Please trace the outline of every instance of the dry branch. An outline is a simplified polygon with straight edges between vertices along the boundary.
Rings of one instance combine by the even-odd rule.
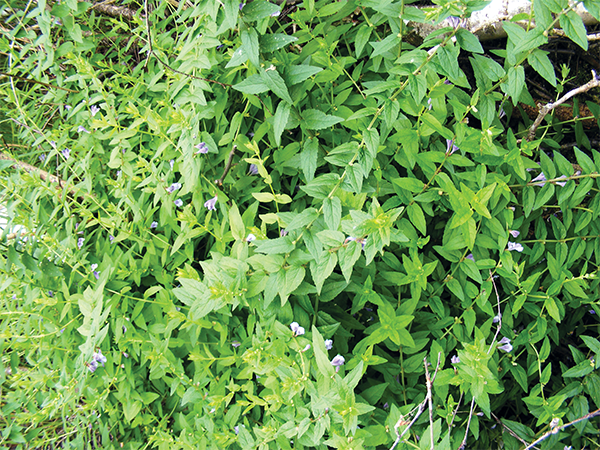
[[[592,80],[581,86],[570,91],[554,103],[550,103],[540,108],[538,116],[530,128],[526,140],[531,141],[535,138],[535,134],[537,129],[547,114],[560,105],[576,95],[586,92],[593,88],[600,86],[600,79],[592,69]]]
[[[29,173],[38,174],[40,178],[44,181],[48,181],[51,183],[58,183],[62,189],[67,189],[68,183],[65,181],[50,173],[30,164],[17,160],[6,154],[0,151],[0,160],[6,160],[14,162],[14,167],[17,167],[23,169]],[[69,194],[74,196],[75,195],[73,190],[69,190]]]
[[[107,15],[113,17],[122,17],[128,20],[132,20],[138,12],[125,6],[116,6],[108,1],[94,4],[91,9],[101,14]]]

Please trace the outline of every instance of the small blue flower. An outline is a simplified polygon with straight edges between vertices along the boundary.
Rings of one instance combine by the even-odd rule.
[[[336,366],[336,371],[338,371],[340,366],[344,365],[345,361],[345,358],[342,356],[338,354],[331,360],[331,366],[332,364],[335,368]]]
[[[512,351],[513,347],[510,343],[511,342],[509,338],[505,337],[503,337],[499,342],[499,344],[503,344],[498,347],[498,349],[502,350],[508,353]]]
[[[84,238],[82,237],[80,238],[78,238],[77,245],[80,250],[83,247],[84,243]]]
[[[109,240],[111,244],[113,243],[114,239],[115,239],[113,235],[109,235]]]
[[[215,197],[210,199],[204,203],[204,207],[208,209],[209,210],[216,210],[216,208],[215,206],[218,198],[215,194]]]
[[[182,207],[183,205],[183,201],[180,199],[178,199],[174,201],[174,204],[178,207]]]
[[[331,350],[333,346],[333,341],[330,339],[326,339],[324,343],[325,343],[325,347],[327,350]]]
[[[77,131],[80,133],[85,133],[90,134],[90,132],[84,127],[80,125],[81,126],[79,126]]]
[[[249,175],[258,175],[258,169],[256,165],[254,164],[250,164],[248,172]]]
[[[305,329],[296,322],[292,322],[290,325],[290,329],[293,331],[294,335],[294,336],[298,336],[306,334],[305,333]]]
[[[92,357],[94,362],[102,364],[103,368],[105,363],[107,362],[107,358],[102,354],[100,349],[98,349],[98,351],[94,353]]]
[[[245,3],[240,3],[239,6],[239,10],[241,11],[245,5]]]
[[[91,265],[91,269],[94,276],[98,281],[100,277],[99,274],[101,273],[95,270],[98,268],[98,264],[95,264],[95,263]]]
[[[509,251],[514,251],[521,252],[525,249],[524,248],[520,243],[508,242],[507,249]]]
[[[90,372],[94,373],[97,368],[98,368],[98,364],[97,362],[93,360],[92,362],[87,364],[87,366],[90,371]]]
[[[153,221],[150,226],[151,229],[156,229],[158,225],[158,222],[157,221]]]
[[[256,236],[253,234],[251,233],[247,236],[246,240],[247,242],[251,242],[255,240],[256,240]]]
[[[455,151],[459,150],[459,147],[454,144],[454,140],[450,139],[446,139],[447,143],[447,146],[446,155],[450,155],[454,153]]]
[[[61,151],[61,152],[65,159],[69,159],[70,155],[70,149],[68,148],[66,148]]]
[[[456,364],[460,363],[460,358],[456,355],[455,355],[451,357],[451,362],[452,364]]]
[[[94,105],[92,105],[90,109],[92,117],[94,117],[100,110],[100,108],[98,106]]]
[[[46,154],[42,153],[44,154],[39,155],[39,160],[42,162],[44,162],[46,158]]]
[[[171,171],[172,170],[173,170],[174,165],[174,161],[173,159],[169,161]]]
[[[193,147],[199,150],[193,154],[204,154],[208,153],[208,148],[206,143],[204,142],[202,142]]]
[[[165,189],[169,193],[171,193],[181,188],[183,186],[179,183],[173,183],[172,185]]]

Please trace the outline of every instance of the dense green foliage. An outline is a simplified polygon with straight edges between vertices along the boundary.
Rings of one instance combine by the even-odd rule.
[[[438,30],[422,43],[404,39],[411,31],[406,22],[438,23],[450,16],[466,18],[486,2],[449,0],[424,10],[393,0],[305,0],[290,10],[266,1],[200,0],[132,5],[135,15],[110,18],[75,0],[27,3],[12,0],[0,8],[3,63],[0,91],[5,134],[1,151],[65,180],[63,187],[0,159],[2,197],[10,222],[3,234],[0,270],[1,448],[320,449],[388,449],[408,427],[397,448],[457,449],[466,438],[467,448],[522,448],[555,426],[556,430],[539,448],[597,448],[598,422],[584,420],[566,428],[559,427],[600,407],[599,268],[600,260],[600,154],[591,148],[580,119],[563,124],[549,114],[532,141],[526,139],[530,119],[503,119],[531,99],[525,83],[526,69],[539,73],[561,95],[571,74],[566,66],[559,75],[543,49],[549,31],[559,24],[574,43],[587,50],[586,29],[566,0],[534,1],[536,15],[515,18],[538,24],[529,30],[506,22],[506,48],[487,54],[476,37],[457,24]],[[561,140],[574,133],[579,147],[560,153]],[[600,4],[590,0],[584,5],[598,19]]]

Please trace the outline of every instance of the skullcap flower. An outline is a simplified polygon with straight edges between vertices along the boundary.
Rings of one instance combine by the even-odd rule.
[[[80,250],[83,247],[84,243],[84,238],[82,237],[80,238],[78,238],[77,245]]]
[[[94,105],[92,105],[90,109],[90,111],[93,118],[100,110],[100,108],[98,106]]]
[[[331,350],[333,346],[333,341],[330,339],[326,339],[324,343],[325,343],[325,347],[327,350]]]
[[[173,183],[172,185],[167,188],[166,189],[168,193],[171,193],[181,188],[183,186],[179,183]]]
[[[215,203],[216,205],[217,200],[217,196],[215,194],[215,197],[211,199],[210,199],[204,203],[204,207],[205,207],[209,210],[216,210]]]
[[[156,229],[158,225],[158,222],[157,221],[153,221],[150,226],[151,229]]]
[[[79,126],[77,131],[80,133],[86,133],[90,134],[90,132],[84,127],[80,125],[81,126]]]
[[[512,251],[514,250],[518,252],[522,252],[524,249],[522,245],[520,243],[508,242],[507,249],[508,251]]]
[[[331,364],[339,369],[340,366],[344,365],[345,361],[345,358],[342,356],[338,354],[331,360]]]
[[[247,242],[251,242],[255,240],[256,240],[256,236],[253,234],[251,233],[247,236],[246,240]]]
[[[451,357],[451,362],[452,364],[456,364],[460,363],[460,358],[456,355],[455,355]]]
[[[193,147],[196,148],[198,151],[194,153],[196,154],[204,154],[208,153],[208,148],[206,143],[204,142],[202,142]]]
[[[184,206],[183,205],[183,201],[180,199],[178,199],[174,201],[174,204],[178,207]]]
[[[503,337],[499,342],[499,343],[504,345],[499,346],[498,349],[502,350],[508,353],[512,351],[513,347],[510,343],[510,339],[506,337]]]

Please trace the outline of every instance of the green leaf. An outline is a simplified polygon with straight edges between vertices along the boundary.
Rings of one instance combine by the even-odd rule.
[[[544,205],[551,199],[554,194],[555,189],[554,184],[550,183],[545,183],[545,184],[537,195],[534,203],[533,210],[537,210]]]
[[[254,198],[260,202],[262,202],[266,203],[271,202],[275,200],[275,196],[272,193],[268,192],[253,192],[252,195]]]
[[[301,154],[300,165],[305,177],[307,183],[309,183],[313,180],[317,166],[318,154],[318,150],[319,142],[317,136],[312,138],[308,138],[305,142]]]
[[[515,67],[511,67],[508,72],[508,80],[502,86],[503,90],[511,97],[514,105],[518,104],[525,81],[525,75],[523,66],[519,66]]]
[[[362,24],[359,28],[355,38],[354,44],[355,48],[355,56],[358,60],[371,34],[372,28],[366,24]]]
[[[420,206],[416,203],[411,203],[413,204],[408,205],[406,209],[410,220],[415,227],[420,231],[422,235],[427,236],[427,226],[423,212]]]
[[[318,73],[324,70],[320,67],[305,65],[286,66],[285,73],[285,78],[289,86],[292,86],[301,82]]]
[[[324,340],[317,328],[313,324],[312,329],[312,345],[318,369],[321,374],[325,377],[329,378],[334,375],[335,371],[328,357],[326,352]]]
[[[246,31],[242,31],[241,36],[242,48],[252,64],[257,68],[260,68],[259,49],[258,35],[255,29],[251,28]]]
[[[403,189],[413,193],[421,193],[425,185],[423,182],[415,178],[410,178],[392,178],[391,181],[398,186]]]
[[[590,373],[594,370],[594,363],[587,359],[586,359],[575,366],[569,369],[562,374],[563,378],[574,377],[578,377],[576,378],[582,377]]]
[[[401,40],[396,34],[391,34],[381,41],[377,42],[368,42],[373,47],[374,51],[372,53],[370,57],[371,59],[375,57],[383,54],[393,49],[400,44]]]
[[[375,158],[377,155],[380,140],[378,131],[374,128],[370,129],[363,130],[363,138],[365,142],[366,146],[371,158]]]
[[[302,123],[307,129],[312,130],[319,130],[331,127],[336,124],[344,121],[345,119],[335,116],[326,114],[319,110],[315,109],[307,109],[302,112]]]
[[[277,148],[281,145],[281,136],[288,122],[289,117],[291,108],[289,103],[281,101],[278,105],[274,118],[274,135]]]
[[[236,204],[234,202],[229,210],[229,220],[232,233],[233,237],[238,241],[242,241],[246,238],[245,231],[245,226]]]
[[[592,337],[587,336],[585,335],[581,335],[580,337],[588,347],[592,351],[597,354],[600,354],[600,341]]]
[[[323,211],[325,222],[327,226],[330,230],[337,230],[339,227],[341,219],[342,207],[340,199],[336,197],[331,198],[327,197],[323,200]]]
[[[317,292],[320,295],[324,282],[331,274],[337,263],[337,254],[326,251],[322,251],[318,261],[311,261],[310,266],[311,271]]]
[[[277,5],[266,0],[255,0],[246,4],[245,4],[241,11],[241,15],[246,22],[255,21],[269,17],[270,15],[280,11],[280,7]]]
[[[533,7],[534,9],[536,26],[541,28],[546,29],[552,24],[553,20],[552,14],[546,3],[546,0],[533,0]]]
[[[268,85],[264,82],[263,78],[259,75],[255,74],[256,75],[252,75],[241,82],[237,84],[232,86],[234,89],[246,94],[257,94],[266,92],[270,89]]]
[[[458,28],[456,35],[457,41],[460,47],[465,50],[475,53],[484,53],[483,49],[478,38],[474,34],[463,28]]]
[[[294,250],[295,246],[292,240],[289,236],[279,238],[259,241],[254,241],[257,250],[256,251],[261,253],[270,254],[284,254],[289,253]]]
[[[279,74],[274,66],[270,68],[265,70],[261,69],[260,76],[265,84],[269,86],[270,90],[283,100],[291,104],[293,103],[288,91],[287,87],[283,79]]]
[[[586,9],[596,20],[600,21],[600,4],[595,0],[584,0],[584,4]],[[537,0],[540,1],[544,1],[542,0]]]
[[[554,164],[551,158],[544,152],[540,150],[540,163],[544,176],[548,179],[552,179],[556,177],[556,172]]]
[[[288,224],[286,227],[286,231],[292,231],[303,227],[316,220],[319,216],[318,212],[316,208],[307,208],[299,214],[294,217]]]
[[[350,283],[351,279],[351,275],[353,270],[354,265],[359,258],[361,254],[361,244],[355,241],[350,241],[344,246],[338,250],[338,256],[339,264],[341,268],[342,272],[347,283]]]
[[[576,145],[574,151],[577,161],[583,170],[583,174],[590,174],[596,172],[596,168],[591,158],[580,150]]]
[[[583,23],[583,19],[574,11],[571,10],[560,16],[559,22],[566,35],[577,44],[586,51],[588,50],[588,42],[586,29]]]
[[[273,52],[288,45],[293,42],[299,39],[296,37],[280,33],[276,33],[274,34],[270,34],[264,35],[260,37],[260,45],[261,49],[265,52]],[[254,2],[250,3],[253,4]]]
[[[532,53],[528,55],[528,61],[531,66],[545,79],[553,86],[556,86],[556,78],[554,68],[550,60],[547,55],[549,53],[536,48]]]

